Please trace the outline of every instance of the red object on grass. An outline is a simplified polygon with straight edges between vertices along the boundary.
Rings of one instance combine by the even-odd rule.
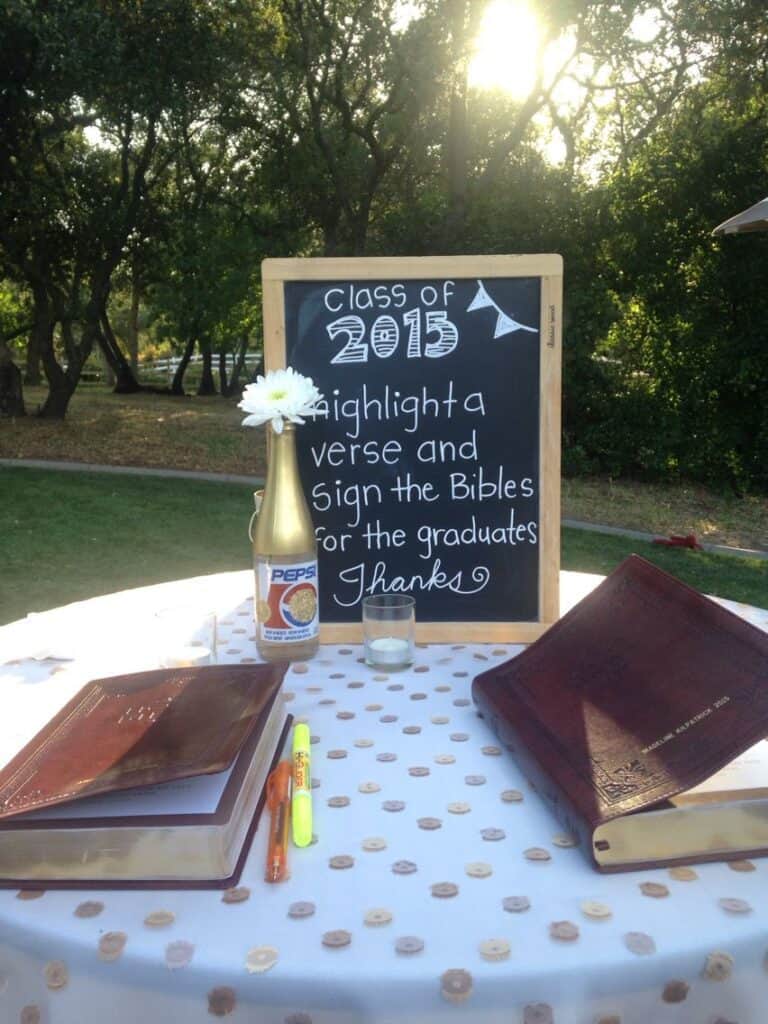
[[[672,535],[668,538],[654,538],[652,543],[666,546],[675,547],[684,547],[692,549],[701,550],[701,546],[698,542],[694,534],[690,534],[685,536],[677,535]]]

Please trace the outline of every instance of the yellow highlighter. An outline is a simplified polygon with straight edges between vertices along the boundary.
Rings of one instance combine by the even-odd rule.
[[[310,734],[308,725],[300,723],[294,726],[292,751],[293,757],[292,825],[292,832],[294,844],[299,847],[309,846],[312,839],[312,807],[310,761]]]

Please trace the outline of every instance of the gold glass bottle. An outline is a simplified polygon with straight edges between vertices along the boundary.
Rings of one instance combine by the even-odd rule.
[[[255,611],[257,646],[261,657],[269,661],[307,659],[316,653],[319,641],[317,550],[314,529],[298,471],[294,425],[287,422],[279,435],[268,426],[268,465],[266,482],[253,533],[253,546],[255,581]]]

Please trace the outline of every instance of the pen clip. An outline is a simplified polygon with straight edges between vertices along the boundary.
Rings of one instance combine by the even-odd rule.
[[[287,761],[281,761],[270,774],[267,781],[266,792],[267,807],[271,810],[277,808],[281,803],[289,798],[289,792],[291,776],[291,764]]]

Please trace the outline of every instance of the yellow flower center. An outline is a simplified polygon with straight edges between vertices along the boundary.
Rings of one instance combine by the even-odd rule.
[[[284,389],[280,390],[274,390],[270,392],[270,398],[275,401],[283,399],[287,397],[287,391]]]

